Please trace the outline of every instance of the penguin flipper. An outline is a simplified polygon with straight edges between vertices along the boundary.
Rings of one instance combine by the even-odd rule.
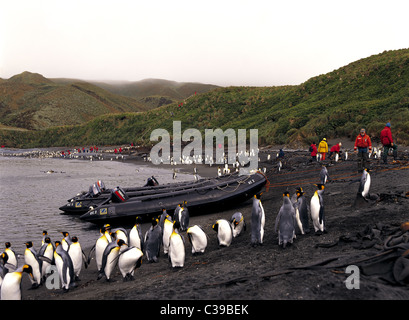
[[[89,265],[92,258],[91,257],[91,256],[95,250],[96,248],[96,242],[90,250],[88,254],[87,260],[87,264]]]
[[[52,264],[54,263],[54,259],[52,260],[47,257],[43,256],[44,255],[39,255],[37,258],[42,261],[49,262],[47,263]]]
[[[82,251],[82,259],[84,263],[85,268],[87,269],[89,264],[87,260],[87,258],[83,250]]]
[[[320,206],[319,217],[319,223],[322,224],[324,219],[324,209],[323,205]]]

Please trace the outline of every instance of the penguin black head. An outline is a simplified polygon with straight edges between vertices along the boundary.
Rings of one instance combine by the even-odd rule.
[[[283,194],[283,197],[290,197],[290,193],[287,191],[286,190]]]
[[[61,246],[61,242],[59,241],[55,241],[55,245],[57,248],[60,244]]]
[[[5,245],[6,248],[10,248],[11,247],[11,243],[10,242],[6,242]]]
[[[262,193],[263,192],[259,193],[253,196],[257,199],[260,199],[262,194]]]
[[[296,189],[296,193],[298,197],[304,194],[304,192],[302,188],[303,187],[299,187]]]
[[[106,231],[111,230],[111,228],[110,224],[105,224],[103,227],[104,230]]]
[[[45,229],[42,233],[43,236],[48,235],[48,233]]]
[[[158,223],[159,222],[157,218],[152,218],[152,226],[156,226]]]
[[[25,244],[27,248],[29,248],[33,246],[33,245],[32,241],[27,241]]]
[[[70,236],[69,235],[69,233],[67,232],[61,232],[64,237]]]
[[[213,223],[212,229],[217,232],[218,232],[218,223],[217,221],[214,225]]]
[[[174,221],[173,226],[174,229],[179,229],[180,227],[180,222],[178,221]]]
[[[47,236],[44,240],[45,243],[51,243],[51,241],[50,237]]]
[[[118,246],[121,246],[125,244],[126,245],[127,245],[123,239],[119,239],[117,242]]]
[[[324,184],[316,184],[316,185],[318,189],[319,190],[323,190],[325,188]]]
[[[8,257],[7,253],[3,252],[0,256],[0,257],[3,261],[5,265],[6,264],[8,260],[9,257]]]
[[[33,270],[31,266],[26,264],[26,265],[23,266],[22,272],[24,272],[28,274],[32,277],[33,277]]]
[[[71,238],[71,239],[73,243],[79,242],[78,241],[78,237],[74,236]]]
[[[140,216],[137,216],[135,220],[135,224],[140,224],[142,220]]]

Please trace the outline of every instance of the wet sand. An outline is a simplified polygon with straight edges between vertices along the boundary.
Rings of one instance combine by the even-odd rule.
[[[77,287],[64,294],[61,289],[50,290],[43,286],[35,290],[29,290],[30,282],[24,276],[22,290],[24,300],[161,300],[161,306],[165,301],[202,300],[220,301],[271,300],[390,300],[409,299],[409,279],[403,284],[390,279],[393,258],[380,268],[380,274],[362,271],[359,275],[359,289],[347,289],[346,282],[350,274],[346,272],[346,265],[357,265],[361,268],[362,259],[372,262],[377,261],[374,256],[382,253],[387,259],[385,240],[393,231],[398,232],[401,224],[409,220],[409,198],[405,195],[409,190],[409,158],[407,152],[399,152],[400,164],[381,165],[375,158],[370,161],[372,183],[370,191],[374,199],[354,207],[360,176],[357,172],[357,165],[352,154],[352,160],[335,162],[326,161],[331,180],[326,186],[324,194],[326,233],[319,235],[314,234],[311,220],[309,234],[297,234],[295,241],[284,249],[278,245],[277,234],[274,229],[275,220],[282,202],[283,191],[289,191],[292,195],[299,185],[304,188],[308,202],[315,190],[314,184],[318,183],[321,164],[309,161],[308,151],[287,152],[282,162],[283,166],[279,171],[278,161],[266,159],[269,153],[275,158],[276,151],[265,150],[260,153],[260,169],[265,169],[269,182],[269,189],[264,191],[262,199],[266,217],[264,244],[255,248],[250,245],[252,201],[248,201],[228,210],[197,216],[191,215],[190,225],[201,224],[208,236],[208,245],[203,255],[193,256],[186,232],[181,232],[185,239],[186,253],[185,267],[173,270],[167,257],[162,254],[158,263],[149,263],[144,259],[142,265],[135,273],[135,281],[124,282],[117,268],[111,281],[97,280],[98,274],[94,258],[87,269],[83,269]],[[236,211],[241,211],[247,224],[247,230],[233,241],[230,247],[218,247],[216,234],[212,227],[216,220],[222,218],[229,220]],[[205,177],[217,175],[217,166],[212,167],[199,165],[199,174]],[[367,228],[383,230],[376,236],[360,236]],[[81,243],[86,255],[94,243]],[[192,166],[179,166],[180,171],[193,172]],[[146,222],[142,227],[143,234],[150,226]],[[134,158],[136,165],[142,160]],[[369,240],[376,244],[367,245]]]

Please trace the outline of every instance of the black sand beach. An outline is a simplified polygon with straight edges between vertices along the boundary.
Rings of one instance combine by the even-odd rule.
[[[400,273],[396,270],[408,265],[409,234],[399,229],[402,223],[409,221],[409,153],[399,150],[399,164],[382,165],[376,158],[370,161],[372,183],[370,191],[374,199],[354,207],[360,176],[357,172],[357,165],[353,155],[351,160],[334,163],[326,162],[331,180],[326,186],[324,196],[327,233],[315,235],[311,224],[311,232],[305,235],[297,234],[295,241],[284,249],[278,245],[277,234],[274,229],[275,220],[282,202],[283,191],[289,191],[292,195],[298,186],[302,186],[309,201],[315,190],[314,184],[318,183],[321,164],[309,162],[309,153],[305,151],[286,152],[282,169],[278,171],[277,162],[267,161],[267,154],[276,154],[264,149],[260,154],[260,169],[265,168],[270,187],[261,195],[266,217],[264,244],[255,248],[250,245],[251,223],[251,200],[225,211],[190,217],[190,225],[202,225],[209,238],[208,247],[203,255],[193,256],[186,234],[182,233],[186,241],[186,259],[184,268],[173,270],[166,256],[162,254],[158,263],[149,263],[144,259],[142,265],[135,273],[135,281],[123,282],[118,269],[110,282],[96,279],[98,274],[94,258],[88,268],[83,270],[77,287],[64,294],[61,289],[51,291],[44,286],[30,291],[28,278],[24,277],[22,291],[24,300],[210,300],[214,301],[227,300],[367,300],[381,299],[386,300],[409,299],[409,276],[398,280]],[[242,212],[247,223],[247,230],[233,241],[230,247],[218,248],[216,234],[212,227],[216,220],[222,218],[229,219],[237,211]],[[359,265],[359,289],[348,289],[347,284],[352,274],[345,271],[348,265]],[[197,166],[201,176],[213,176],[217,174],[217,167]],[[84,250],[87,254],[94,243],[82,243]],[[180,166],[181,171],[192,172],[192,167]],[[144,224],[142,228],[144,233],[150,225]]]

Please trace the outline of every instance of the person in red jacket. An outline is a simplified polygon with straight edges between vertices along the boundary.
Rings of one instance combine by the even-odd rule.
[[[330,151],[329,158],[330,159],[332,160],[332,156],[334,153],[339,155],[340,153],[340,148],[342,145],[342,143],[340,142],[331,147]]]
[[[311,160],[309,161],[317,161],[317,147],[315,142],[313,142],[310,147],[309,150],[311,153]]]
[[[360,131],[360,133],[357,137],[355,141],[354,149],[354,153],[358,153],[358,172],[362,172],[367,166],[368,161],[369,153],[372,149],[372,146],[370,137],[366,134],[366,131],[363,127]]]
[[[393,159],[394,157],[393,163],[395,163],[397,159],[397,145],[393,142],[391,130],[391,125],[389,121],[381,132],[380,136],[381,144],[382,142],[384,148],[383,150],[383,154],[382,158],[384,163],[387,164],[387,158],[389,151],[390,148],[394,149],[393,150]]]

